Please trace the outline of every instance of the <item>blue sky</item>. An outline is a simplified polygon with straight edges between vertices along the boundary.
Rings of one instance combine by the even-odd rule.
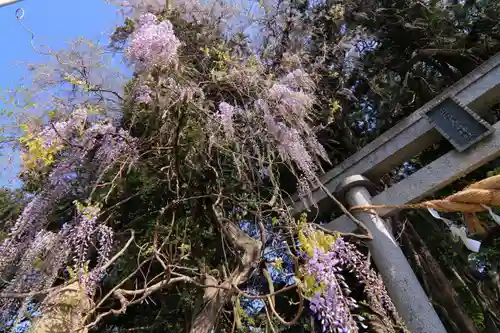
[[[27,27],[35,33],[35,45],[45,45],[55,50],[64,47],[68,41],[81,37],[95,41],[106,42],[106,37],[115,25],[120,24],[122,18],[117,13],[117,8],[100,0],[26,0],[15,4],[0,8],[0,44],[2,48],[0,55],[0,89],[4,90],[15,87],[20,80],[26,73],[23,63],[39,63],[48,60],[46,56],[38,54],[32,50],[30,43],[31,35],[20,26],[15,14],[17,8],[22,7],[25,12],[23,22]],[[4,170],[5,158],[0,157],[0,186],[6,185],[17,172],[16,168],[8,170]],[[0,126],[5,123],[6,119],[0,119]]]

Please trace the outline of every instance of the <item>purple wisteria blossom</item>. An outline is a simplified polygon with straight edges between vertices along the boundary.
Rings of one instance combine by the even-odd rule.
[[[300,134],[300,132],[293,128],[288,127],[284,122],[276,121],[276,118],[266,111],[264,114],[264,120],[267,126],[269,132],[277,142],[277,147],[282,159],[292,161],[296,164],[300,171],[308,178],[313,177],[317,168],[315,164],[312,156],[308,150]]]
[[[307,208],[308,206],[308,200],[313,203],[312,192],[308,181],[305,177],[301,177],[298,179],[297,186],[297,192],[299,197],[306,205]]]
[[[138,22],[139,26],[134,32],[131,37],[130,45],[126,52],[129,59],[136,64],[138,70],[147,70],[156,65],[162,65],[164,66],[176,61],[178,49],[180,45],[180,42],[174,33],[173,27],[171,22],[167,20],[157,23],[157,18],[154,14],[148,13],[141,16]]]
[[[298,69],[291,72],[270,86],[264,97],[255,101],[255,108],[261,112],[270,137],[274,141],[283,160],[294,164],[298,170],[301,180],[298,185],[301,192],[301,197],[304,202],[310,195],[310,190],[314,184],[318,167],[317,155],[328,162],[328,157],[324,148],[316,138],[316,134],[310,124],[312,117],[314,98],[310,92],[314,86],[313,82],[304,71]]]
[[[43,142],[43,148],[46,149],[55,146],[63,145],[67,139],[76,129],[81,129],[88,115],[87,109],[83,108],[79,108],[70,115],[69,120],[63,121],[58,121],[48,125],[40,132],[36,135],[41,138]]]
[[[54,240],[55,234],[42,230],[38,232],[29,246],[22,254],[18,264],[20,268],[13,280],[6,289],[7,292],[27,292],[31,290],[25,286],[38,288],[43,281],[43,275],[39,273],[39,269],[35,267],[36,261],[50,246]]]
[[[79,223],[75,226],[73,234],[70,236],[72,243],[72,245],[76,245],[75,250],[76,253],[75,262],[78,266],[82,266],[87,256],[87,253],[91,242],[91,238],[96,231],[97,218],[98,218],[100,211],[99,207],[90,205],[83,208],[77,204],[77,208],[80,219]]]
[[[392,325],[391,318],[404,328],[403,323],[396,310],[387,292],[380,276],[370,267],[366,257],[357,250],[356,246],[345,241],[341,238],[337,238],[328,251],[316,248],[312,257],[308,257],[304,268],[306,274],[314,277],[317,285],[321,288],[310,300],[310,307],[322,324],[323,332],[358,332],[357,322],[361,322],[365,319],[350,312],[357,307],[355,300],[349,296],[350,290],[344,279],[343,274],[347,272],[353,273],[364,286],[364,292],[371,307],[378,313],[383,315],[384,324],[388,326]]]
[[[300,69],[296,69],[278,80],[267,82],[268,86],[256,100],[246,105],[233,105],[223,102],[218,105],[217,123],[210,122],[207,127],[210,142],[217,144],[218,137],[214,130],[223,126],[225,138],[237,141],[242,138],[242,142],[237,142],[241,147],[246,146],[257,155],[261,154],[260,146],[269,144],[276,148],[282,161],[292,167],[294,172],[300,180],[299,184],[299,191],[304,202],[311,194],[311,188],[316,187],[317,172],[320,167],[319,157],[326,161],[329,161],[328,155],[320,142],[316,139],[316,132],[312,124],[314,108],[312,107],[314,103],[313,91],[314,83],[306,72]],[[236,125],[241,134],[236,138],[234,131]],[[238,169],[241,161],[236,157],[234,162]]]
[[[104,277],[105,273],[102,268],[106,263],[110,255],[112,250],[113,240],[114,233],[112,229],[107,226],[103,225],[99,225],[97,232],[97,239],[99,244],[98,249],[98,259],[99,261],[95,268],[90,272],[88,274],[82,284],[89,295],[93,293],[100,280]]]
[[[136,95],[136,101],[140,103],[147,104],[151,104],[153,100],[152,97],[153,92],[145,85],[141,85],[137,90]]]
[[[306,116],[307,112],[312,105],[313,101],[311,96],[303,92],[294,90],[287,86],[282,84],[276,83],[270,88],[269,93],[270,99],[276,102],[278,107],[277,110],[281,113],[286,112],[290,112],[297,113],[298,116]]]
[[[371,305],[377,313],[383,313],[385,318],[393,318],[397,323],[402,324],[402,320],[399,315],[385,287],[382,279],[370,266],[365,256],[363,255],[357,250],[355,245],[344,241],[342,238],[338,238],[335,244],[335,251],[338,257],[345,258],[345,267],[354,273],[359,282],[361,282],[364,286],[364,292],[368,299]],[[390,323],[385,324],[390,325]]]
[[[358,332],[357,325],[350,312],[350,309],[355,307],[356,303],[354,299],[346,295],[349,291],[342,274],[342,267],[344,258],[340,258],[335,251],[324,252],[322,249],[315,249],[312,257],[308,259],[305,269],[308,275],[315,277],[317,284],[321,287],[321,291],[316,293],[310,300],[310,307],[320,321],[323,327],[323,332]]]
[[[234,127],[233,118],[235,111],[235,107],[225,102],[221,102],[219,105],[219,111],[217,115],[218,115],[225,131],[227,136],[229,137],[233,137],[234,133]]]
[[[118,129],[110,123],[101,122],[92,124],[85,132],[78,142],[82,146],[92,148],[97,145],[98,149],[95,155],[95,162],[103,168],[108,168],[128,158],[132,164],[137,157],[136,140],[130,136],[128,132],[122,129]],[[90,150],[85,148],[86,152]]]
[[[56,152],[64,147],[69,141],[69,139],[75,131],[82,129],[88,115],[86,108],[79,108],[71,113],[67,120],[63,120],[52,122],[37,131],[32,129],[29,134],[41,142],[41,149],[45,151],[51,150]],[[21,152],[30,159],[28,156],[37,160],[37,164],[40,165],[39,157],[35,156],[31,156],[27,145],[21,145]]]
[[[306,72],[301,69],[296,69],[289,73],[284,77],[280,81],[280,83],[288,86],[296,90],[309,91],[314,87],[314,83],[310,77]]]
[[[26,206],[13,225],[7,238],[0,243],[0,276],[15,261],[28,250],[30,245],[35,239],[37,234],[44,228],[47,223],[47,217],[52,211],[52,204],[58,201],[68,193],[68,188],[66,183],[62,182],[52,183],[49,176],[49,186],[43,191],[35,195]]]
[[[51,287],[61,270],[69,264],[73,266],[81,282],[88,294],[92,294],[105,273],[102,268],[107,262],[111,254],[113,242],[113,231],[98,220],[99,207],[94,205],[78,206],[76,216],[64,224],[59,232],[51,233],[46,230],[56,207],[65,197],[89,195],[85,190],[92,179],[119,163],[132,163],[137,156],[136,142],[127,131],[117,128],[107,121],[89,122],[86,108],[79,108],[65,119],[49,124],[33,134],[42,140],[45,148],[61,144],[60,156],[55,156],[42,191],[33,195],[13,225],[8,235],[0,244],[0,277],[4,279],[8,278],[8,287],[3,290],[7,292],[24,292],[40,290]],[[0,299],[0,308],[15,311],[25,303],[12,301],[8,299]],[[94,248],[98,251],[97,262],[92,267],[88,267],[90,247]],[[95,168],[83,168],[86,163],[92,163]],[[14,267],[15,276],[9,277]]]
[[[113,241],[113,233],[112,229],[104,225],[98,224],[98,219],[100,212],[100,207],[95,205],[90,205],[84,206],[77,202],[77,208],[78,216],[76,220],[64,225],[61,231],[64,236],[67,247],[71,249],[73,261],[77,276],[82,286],[88,295],[92,295],[98,283],[103,276],[104,272],[100,269],[107,261],[111,252]],[[88,258],[88,253],[89,249],[92,244],[98,244],[97,248],[98,252],[98,263],[93,269],[88,270],[86,266]]]

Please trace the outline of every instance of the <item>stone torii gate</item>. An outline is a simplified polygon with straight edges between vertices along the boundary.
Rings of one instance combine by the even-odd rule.
[[[375,204],[402,205],[415,202],[442,188],[470,172],[500,156],[500,121],[491,126],[480,118],[495,104],[500,102],[500,54],[497,54],[448,89],[340,164],[323,175],[320,179],[325,187],[350,206]],[[373,235],[373,240],[368,243],[374,261],[398,310],[412,333],[446,333],[445,329],[419,283],[411,267],[382,217],[390,216],[394,209],[386,209],[378,213],[356,212],[355,216],[366,224]],[[375,192],[375,188],[369,179],[375,180],[440,140],[443,135],[455,148],[379,194]],[[320,214],[331,211],[332,205],[326,193],[318,187],[313,192],[312,200]],[[344,214],[328,224],[326,228],[341,232],[354,232],[357,226]],[[292,210],[295,215],[307,209],[295,194]]]
[[[0,7],[6,6],[12,4],[22,1],[23,0],[0,0]]]

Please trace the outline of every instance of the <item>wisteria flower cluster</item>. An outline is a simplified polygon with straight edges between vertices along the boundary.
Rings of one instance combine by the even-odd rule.
[[[388,327],[392,324],[391,319],[402,326],[402,322],[383,284],[381,277],[374,272],[367,261],[366,257],[357,250],[355,245],[349,243],[338,237],[327,251],[320,247],[313,248],[312,255],[305,254],[307,259],[303,271],[306,279],[313,280],[309,287],[312,294],[310,298],[310,308],[321,323],[324,332],[358,332],[358,323],[363,324],[364,318],[351,312],[358,306],[355,300],[349,296],[351,292],[349,287],[346,283],[343,274],[347,272],[353,272],[358,280],[364,287],[364,292],[370,305],[378,314],[383,314],[382,319]]]
[[[20,140],[21,144],[21,155],[26,169],[34,169],[45,166],[50,166],[54,161],[54,155],[64,148],[66,138],[70,137],[77,130],[81,129],[86,120],[87,112],[84,108],[79,108],[73,112],[71,116],[68,120],[58,121],[45,126],[41,130],[31,129],[25,125],[26,134]]]
[[[259,104],[263,111],[268,129],[278,144],[278,149],[283,159],[293,161],[307,180],[311,181],[314,179],[318,163],[313,156],[318,156],[327,161],[329,160],[326,152],[324,148],[316,139],[316,134],[313,130],[310,124],[312,117],[314,99],[310,92],[314,86],[313,82],[305,72],[300,69],[296,69],[274,84],[268,92],[268,96],[267,100],[261,101]]]
[[[175,1],[170,1],[168,4],[169,11],[174,11],[185,21],[199,24],[211,22],[216,16],[219,20],[232,18],[237,14],[237,10],[233,9],[232,5],[226,2],[218,0],[206,0],[202,1],[196,0],[179,0]],[[165,9],[165,1],[161,0],[130,0],[126,1],[121,1],[120,5],[123,7],[123,11],[126,16],[132,17],[148,13],[160,12]],[[219,22],[220,24],[224,22]]]
[[[226,140],[221,144],[242,140],[236,143],[241,147],[250,146],[251,150],[271,144],[276,147],[282,160],[291,166],[301,180],[299,188],[301,197],[304,201],[309,197],[316,181],[316,175],[321,159],[329,161],[326,151],[316,138],[316,132],[312,125],[315,84],[303,69],[295,68],[278,80],[260,80],[248,82],[251,78],[264,77],[259,71],[258,61],[243,62],[240,66],[228,66],[223,75],[228,84],[234,85],[234,80],[244,73],[244,85],[251,84],[263,92],[256,99],[244,105],[235,105],[226,99],[219,103],[215,112],[215,120],[219,124],[207,123],[207,131],[210,135],[210,142],[214,143],[217,139],[215,128],[220,127]],[[177,60],[180,42],[175,35],[171,21],[160,21],[155,14],[148,12],[137,18],[137,27],[130,37],[130,45],[127,51],[128,58],[135,63],[139,71],[151,70],[155,65],[165,66]],[[150,105],[153,101],[151,91],[146,85],[139,85],[136,91],[136,102]],[[174,4],[173,11],[181,8],[191,8],[189,0]],[[170,95],[175,95],[178,90],[178,84],[174,84]],[[164,80],[174,80],[168,74]],[[240,165],[245,162],[235,160],[236,165]],[[260,155],[261,151],[252,151],[255,155]],[[152,7],[158,9],[156,2]],[[225,58],[232,59],[230,54]],[[249,135],[255,137],[248,140]],[[187,94],[179,93],[182,97]],[[240,125],[235,123],[241,121]]]
[[[112,251],[113,239],[113,230],[99,222],[100,207],[96,205],[84,205],[77,203],[75,216],[63,225],[59,231],[50,232],[46,229],[57,205],[66,197],[88,197],[88,189],[91,181],[104,173],[118,163],[133,163],[137,157],[136,141],[125,130],[116,128],[110,121],[88,121],[88,114],[86,108],[79,108],[65,120],[52,123],[33,134],[45,144],[60,146],[59,153],[51,166],[41,190],[35,193],[13,225],[8,236],[0,244],[0,277],[9,282],[3,292],[28,292],[40,290],[50,287],[63,268],[69,264],[73,265],[81,284],[90,296],[105,272],[100,268],[105,265]],[[90,246],[98,250],[97,263],[92,267],[88,267]],[[18,302],[3,298],[0,302],[0,307],[19,306]],[[85,169],[85,165],[94,165]]]
[[[23,286],[28,285],[34,286],[35,288],[39,287],[44,281],[40,279],[44,276],[39,272],[41,267],[37,267],[36,263],[47,249],[50,249],[55,240],[56,235],[52,232],[48,232],[44,230],[40,230],[35,236],[31,245],[23,255],[23,257],[20,263],[20,268],[11,284],[7,287],[7,291],[16,291],[23,290]]]
[[[148,13],[141,16],[138,22],[139,26],[131,36],[130,45],[127,51],[128,58],[136,65],[138,70],[147,70],[156,65],[165,66],[176,61],[178,54],[178,49],[180,45],[180,41],[175,35],[171,21],[166,20],[157,23],[157,18],[153,13]]]
[[[346,258],[345,263],[346,268],[353,272],[358,280],[364,287],[364,292],[370,304],[374,309],[378,313],[384,314],[384,318],[391,318],[397,323],[403,326],[403,322],[398,313],[386,289],[382,279],[370,266],[366,257],[357,250],[355,245],[347,242],[340,238],[335,242],[335,251],[339,257]],[[390,325],[390,323],[385,324]]]
[[[64,225],[62,229],[67,248],[70,249],[76,271],[76,275],[87,294],[92,295],[95,288],[103,275],[101,268],[109,257],[113,241],[113,231],[108,226],[96,223],[100,213],[100,205],[86,205],[76,202],[78,216],[76,220]],[[99,263],[95,268],[89,271],[87,264],[88,252],[90,247],[93,242],[98,242]]]
[[[49,186],[43,191],[35,195],[26,206],[15,222],[10,231],[9,236],[0,243],[0,277],[7,273],[8,269],[20,256],[24,256],[30,252],[30,246],[35,252],[42,249],[35,250],[41,242],[36,242],[35,239],[41,230],[42,231],[47,223],[47,218],[53,208],[52,204],[58,201],[68,193],[68,189],[65,183],[60,182],[53,185]]]
[[[139,86],[136,92],[136,101],[140,103],[147,104],[149,104],[153,102],[152,96],[153,92],[151,91],[147,85],[143,85]]]
[[[233,119],[235,111],[235,107],[225,102],[223,102],[219,104],[219,110],[218,115],[220,119],[221,124],[222,124],[227,136],[232,138],[234,134],[234,130]]]
[[[315,248],[313,257],[309,258],[305,267],[305,272],[314,278],[319,289],[310,300],[310,308],[320,321],[323,327],[323,332],[358,332],[357,325],[351,314],[350,309],[355,308],[357,305],[355,300],[348,296],[349,289],[344,280],[342,266],[344,258],[339,258],[336,252],[333,251],[325,252],[321,249]]]
[[[282,160],[295,167],[298,172],[298,188],[300,196],[304,201],[311,196],[311,184],[315,184],[319,163],[318,156],[326,161],[329,160],[325,149],[318,141],[312,125],[314,99],[312,93],[314,86],[312,79],[302,69],[296,69],[286,75],[278,81],[273,82],[265,92],[250,105],[243,107],[232,105],[226,101],[219,104],[217,113],[219,124],[223,128],[225,136],[230,139],[237,140],[235,134],[236,129],[248,132],[239,134],[245,142],[238,142],[243,147],[248,137],[260,133],[261,146],[270,143],[276,147]],[[244,123],[240,126],[235,125],[237,113]],[[255,146],[260,146],[254,142],[260,140],[255,138],[249,141]],[[246,110],[243,112],[234,112],[237,110]],[[263,123],[264,128],[258,128]]]

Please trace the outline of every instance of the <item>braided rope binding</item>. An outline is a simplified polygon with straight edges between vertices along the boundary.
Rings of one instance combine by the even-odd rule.
[[[491,206],[500,206],[500,175],[496,175],[472,184],[468,186],[461,191],[441,199],[425,201],[420,203],[403,205],[376,205],[354,206],[349,210],[374,210],[387,208],[396,209],[413,209],[432,208],[438,211],[445,212],[453,212],[474,213],[488,210],[482,205]]]

